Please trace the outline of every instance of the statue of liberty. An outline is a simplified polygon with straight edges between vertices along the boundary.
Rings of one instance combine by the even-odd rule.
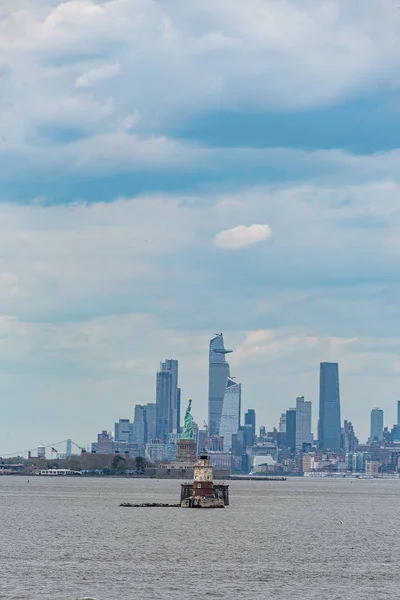
[[[185,440],[194,439],[193,432],[193,418],[191,414],[191,409],[192,399],[189,399],[189,404],[185,414],[184,421],[184,428],[181,437],[181,439]]]

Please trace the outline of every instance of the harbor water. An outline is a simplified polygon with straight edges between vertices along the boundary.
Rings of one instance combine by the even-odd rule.
[[[269,599],[280,600],[384,600],[398,596],[398,565],[400,550],[400,480],[336,480],[296,478],[283,482],[231,481],[230,486],[230,506],[223,510],[185,510],[178,508],[120,508],[119,502],[178,502],[181,482],[164,480],[65,478],[31,477],[29,484],[26,478],[2,476],[0,480],[0,598],[6,600],[73,600],[86,597],[101,600],[175,600],[183,598],[241,600]]]

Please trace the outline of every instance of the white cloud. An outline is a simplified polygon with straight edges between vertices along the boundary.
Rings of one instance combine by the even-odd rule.
[[[255,224],[248,226],[240,225],[228,230],[223,230],[216,235],[214,242],[217,247],[229,250],[237,249],[252,245],[266,240],[272,234],[270,227],[265,224]]]
[[[65,123],[86,129],[84,115],[89,119],[89,131],[99,134],[116,133],[131,114],[141,114],[140,126],[148,133],[164,131],[169,123],[206,110],[239,110],[298,109],[338,101],[360,90],[399,86],[397,59],[400,49],[398,33],[400,14],[395,0],[378,3],[374,0],[365,0],[356,7],[347,0],[306,1],[286,0],[282,2],[223,0],[217,6],[210,0],[192,0],[190,7],[176,1],[157,3],[150,0],[112,0],[102,4],[88,0],[71,0],[67,2],[14,0],[8,3],[3,0],[0,27],[0,46],[4,76],[0,81],[1,112],[0,119],[0,137],[9,150],[15,143],[37,145],[37,129],[50,122],[55,127]],[[29,88],[29,103],[25,98]]]
[[[119,72],[120,68],[118,63],[113,64],[105,64],[90,70],[77,78],[75,85],[78,87],[89,87],[105,79],[110,78],[114,76]]]

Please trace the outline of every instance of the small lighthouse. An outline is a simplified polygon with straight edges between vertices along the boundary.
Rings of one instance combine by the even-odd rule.
[[[214,485],[213,480],[213,471],[207,451],[202,451],[194,468],[194,479],[193,484],[182,484],[181,489],[181,507],[186,508],[222,508],[229,504],[228,485]]]

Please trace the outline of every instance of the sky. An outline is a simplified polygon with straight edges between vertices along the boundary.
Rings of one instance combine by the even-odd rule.
[[[369,413],[374,406],[385,410],[385,425],[392,426],[400,393],[400,35],[400,12],[397,0],[245,0],[107,0],[0,0],[0,456],[71,438],[82,446],[94,440],[101,429],[111,430],[116,419],[133,417],[133,405],[155,401],[155,375],[161,359],[178,358],[183,402],[192,396],[194,418],[201,426],[207,418],[208,344],[214,333],[223,331],[232,373],[242,384],[243,409],[256,408],[258,424],[271,429],[298,395],[312,401],[316,430],[320,361],[339,361],[342,419],[351,420],[362,441],[369,436]]]

